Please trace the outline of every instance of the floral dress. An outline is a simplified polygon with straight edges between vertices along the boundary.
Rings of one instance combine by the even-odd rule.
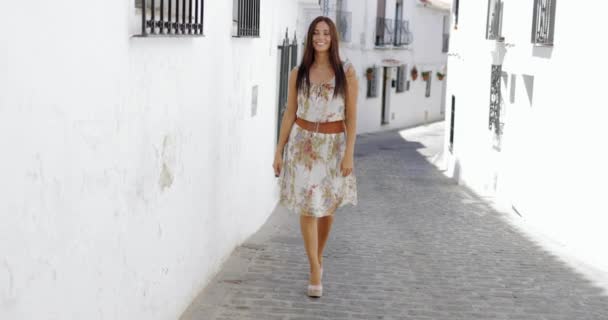
[[[301,215],[321,217],[333,214],[337,208],[349,203],[353,205],[357,205],[357,195],[356,180],[354,172],[344,178],[339,168],[346,149],[346,136],[345,132],[334,134],[319,133],[306,130],[294,123],[291,130],[283,155],[284,162],[280,178],[280,203],[292,211]],[[342,96],[333,97],[335,77],[332,80],[318,84],[311,83],[310,94],[308,98],[304,92],[298,92],[297,99],[297,117],[312,122],[324,122],[341,121],[345,119],[345,104]],[[348,70],[348,61],[344,66],[344,70]]]

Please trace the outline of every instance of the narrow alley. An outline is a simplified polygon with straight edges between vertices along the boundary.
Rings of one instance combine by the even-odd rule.
[[[279,206],[261,230],[234,251],[219,273],[183,315],[181,320],[276,319],[534,319],[608,319],[608,294],[500,218],[502,214],[442,174],[438,167],[432,164],[441,153],[443,140],[443,122],[419,128],[420,133],[403,138],[398,131],[360,135],[357,141],[355,167],[359,191],[359,205],[346,207],[338,211],[324,257],[324,296],[319,299],[308,298],[305,293],[308,276],[308,268],[297,217]]]

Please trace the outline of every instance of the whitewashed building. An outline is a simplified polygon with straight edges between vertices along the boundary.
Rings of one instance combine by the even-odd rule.
[[[449,32],[449,7],[438,1],[402,0],[328,0],[325,13],[336,22],[340,34],[341,56],[354,64],[359,78],[358,125],[358,133],[363,133],[407,127],[444,119],[445,78],[439,81],[437,73],[446,74],[446,68]],[[298,34],[305,35],[309,24],[315,17],[324,13],[318,5],[311,5],[303,10],[304,17],[299,19]],[[411,70],[417,69],[417,77],[414,81]],[[428,80],[423,79],[423,72],[429,72]],[[325,1],[320,1],[322,8]]]
[[[146,0],[147,6],[158,8],[142,19],[141,1],[51,1],[35,0],[4,2],[0,33],[0,144],[2,151],[0,191],[0,319],[177,319],[236,246],[258,229],[272,212],[278,200],[278,189],[271,165],[276,147],[279,74],[283,39],[288,29],[291,43],[301,1],[267,0],[202,1]]]
[[[480,194],[495,196],[502,205],[521,217],[522,221],[590,265],[608,271],[608,232],[608,206],[606,199],[607,163],[605,123],[607,114],[605,99],[607,66],[603,41],[598,40],[604,33],[596,24],[603,19],[608,5],[598,1],[591,7],[572,1],[539,0],[529,1],[506,0],[454,1],[450,43],[446,122],[446,151],[451,175]]]

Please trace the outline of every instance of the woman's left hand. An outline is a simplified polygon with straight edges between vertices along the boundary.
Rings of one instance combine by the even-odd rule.
[[[348,155],[344,157],[343,156],[340,169],[343,176],[345,177],[351,174],[353,170],[353,156],[348,156]]]

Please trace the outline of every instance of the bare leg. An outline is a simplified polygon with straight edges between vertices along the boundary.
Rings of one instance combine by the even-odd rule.
[[[317,285],[321,283],[320,278],[320,268],[317,251],[318,249],[317,222],[317,218],[312,216],[300,215],[300,220],[301,230],[304,241],[306,252],[309,260],[311,277],[310,275],[310,284]]]
[[[319,265],[323,267],[323,251],[325,247],[327,241],[329,237],[329,235],[334,218],[333,214],[326,216],[318,219],[317,223],[318,241],[318,248],[317,250]]]

